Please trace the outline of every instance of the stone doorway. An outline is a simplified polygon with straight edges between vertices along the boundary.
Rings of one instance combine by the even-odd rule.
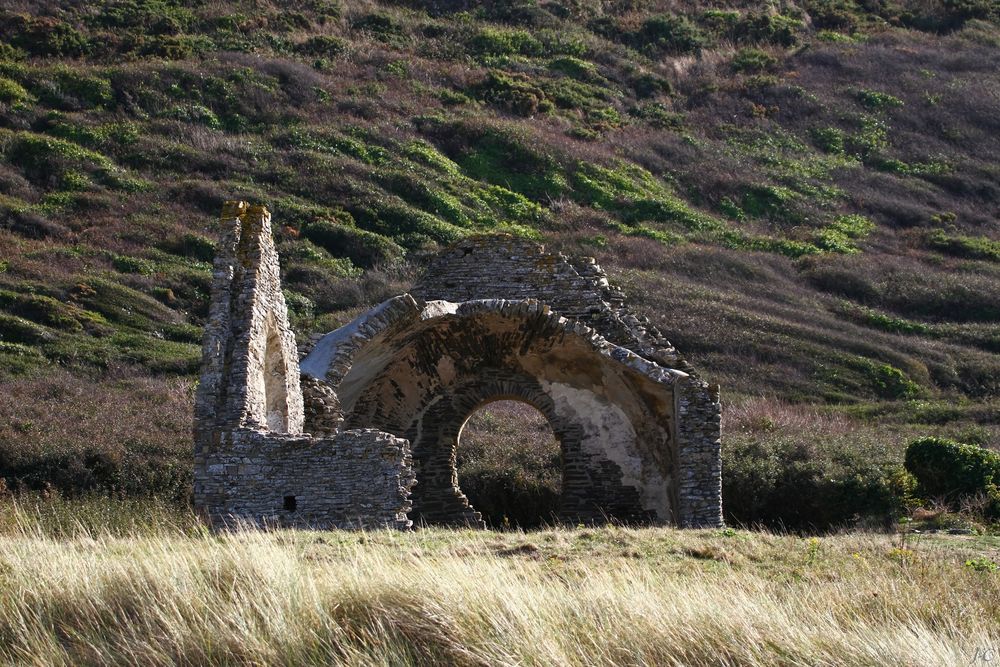
[[[479,512],[488,527],[529,529],[555,524],[558,519],[563,481],[564,458],[561,444],[547,418],[535,407],[523,401],[499,397],[480,405],[467,418],[459,433],[456,459],[457,485],[469,500],[471,506]]]

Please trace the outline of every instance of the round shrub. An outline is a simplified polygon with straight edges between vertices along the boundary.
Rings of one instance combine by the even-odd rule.
[[[943,498],[952,503],[964,497],[983,494],[992,500],[987,513],[994,518],[1000,516],[1000,491],[996,485],[1000,477],[1000,453],[940,437],[926,437],[915,440],[908,446],[905,457],[905,467],[918,481],[917,493],[926,498]]]
[[[827,438],[815,440],[776,435],[733,434],[725,440],[723,448],[723,508],[727,522],[740,525],[761,526],[781,530],[830,530],[868,520],[890,523],[899,513],[901,494],[899,484],[901,469],[891,452],[879,444]]]
[[[689,21],[686,17],[670,15],[649,17],[643,24],[637,36],[639,42],[671,54],[696,54],[700,52],[705,40],[704,36],[696,25]]]

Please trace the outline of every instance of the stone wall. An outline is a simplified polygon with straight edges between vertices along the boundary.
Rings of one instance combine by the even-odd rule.
[[[202,370],[195,401],[196,428],[245,427],[292,433],[302,433],[303,408],[295,340],[288,321],[286,304],[281,290],[278,259],[270,229],[270,215],[265,208],[238,202],[226,202],[220,221],[223,232],[213,266],[213,280],[208,321],[204,333]]]
[[[371,429],[344,431],[329,439],[261,432],[247,429],[221,429],[206,434],[195,463],[194,491],[198,506],[214,526],[234,527],[240,524],[329,528],[409,528],[413,523],[408,519],[410,490],[414,482],[408,441]]]
[[[678,389],[676,410],[678,458],[677,481],[678,510],[677,523],[682,527],[722,526],[721,407],[719,389],[693,378]]]
[[[301,374],[301,381],[304,409],[304,430],[315,437],[328,437],[337,434],[343,421],[343,414],[337,394],[329,384],[305,374]]]
[[[202,372],[195,403],[194,506],[216,526],[232,526],[241,522],[318,527],[409,528],[410,490],[414,480],[408,441],[368,429],[339,431],[342,416],[336,394],[327,384],[308,378],[301,382],[297,351],[280,285],[278,258],[271,234],[269,213],[262,207],[252,207],[240,202],[226,202],[221,221],[223,231],[213,268],[212,301],[204,339]]]
[[[538,300],[567,318],[584,322],[601,334],[607,340],[667,367],[681,369],[693,375],[693,370],[663,335],[645,318],[629,312],[625,304],[625,294],[609,282],[606,274],[592,257],[584,257],[571,259],[559,253],[546,252],[544,246],[533,241],[506,234],[470,236],[455,243],[433,260],[410,292],[416,299],[458,302],[477,299]]]
[[[692,380],[686,373],[663,367],[609,341],[580,321],[569,320],[538,301],[474,300],[456,304],[438,301],[421,304],[407,294],[382,304],[320,341],[301,364],[303,372],[323,379],[338,392],[348,427],[371,426],[409,439],[412,445],[417,485],[414,490],[414,518],[432,523],[457,524],[479,523],[479,518],[462,492],[455,467],[457,445],[464,422],[481,404],[498,399],[516,399],[530,404],[547,417],[562,447],[564,475],[559,517],[570,522],[600,522],[608,519],[678,523],[678,493],[674,480],[677,451],[674,432],[675,386]]]

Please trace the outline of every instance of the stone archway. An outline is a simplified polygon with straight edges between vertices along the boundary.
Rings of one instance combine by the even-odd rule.
[[[462,303],[432,302],[422,306],[406,294],[377,308],[369,319],[352,324],[334,338],[318,344],[301,366],[307,374],[320,373],[337,390],[345,413],[346,428],[373,427],[410,440],[414,462],[413,519],[429,523],[481,525],[481,520],[458,486],[455,453],[461,426],[478,405],[499,398],[517,398],[537,408],[549,421],[564,450],[564,474],[560,518],[571,522],[636,521],[677,522],[674,476],[676,454],[674,382],[687,377],[683,372],[665,369],[607,341],[582,324],[564,319],[537,302],[489,300]]]

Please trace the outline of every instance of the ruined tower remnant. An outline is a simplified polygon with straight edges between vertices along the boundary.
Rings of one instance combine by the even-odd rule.
[[[215,522],[242,520],[322,526],[407,526],[413,521],[450,525],[483,525],[480,517],[461,490],[456,469],[456,452],[464,423],[482,404],[506,398],[527,402],[547,417],[562,448],[563,474],[560,517],[571,522],[629,521],[699,526],[721,525],[720,409],[718,391],[700,380],[656,328],[627,310],[623,298],[592,258],[572,261],[533,242],[506,235],[472,236],[451,246],[436,259],[410,293],[394,297],[319,340],[298,365],[278,277],[278,262],[265,209],[230,202],[223,211],[224,237],[219,250],[196,409],[195,503]]]
[[[295,342],[280,285],[278,259],[272,238],[269,213],[263,207],[228,201],[222,212],[223,235],[214,262],[210,312],[204,338],[202,371],[195,402],[195,447],[194,498],[196,508],[217,526],[244,522],[333,527],[412,526],[408,516],[413,479],[408,441],[370,428],[325,432],[319,437],[302,433],[306,414],[322,425],[336,408],[335,396],[309,385],[310,406],[305,410]]]

